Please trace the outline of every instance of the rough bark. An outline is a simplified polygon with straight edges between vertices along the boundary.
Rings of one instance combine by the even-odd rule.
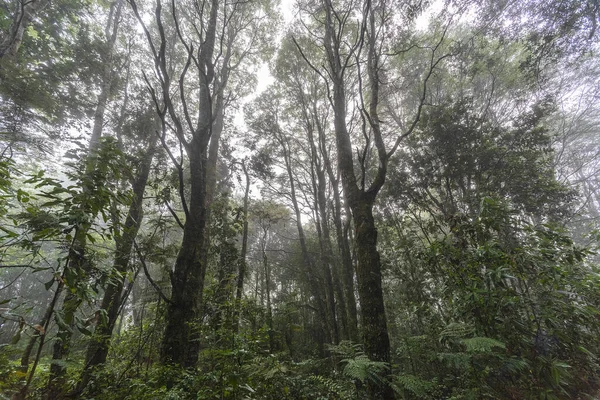
[[[349,58],[340,53],[343,45],[336,29],[335,10],[332,2],[325,0],[325,11],[326,15],[324,43],[328,61],[333,89],[332,98],[336,144],[338,155],[338,166],[345,195],[353,217],[356,235],[355,240],[358,261],[357,266],[357,279],[361,306],[362,328],[365,351],[370,359],[389,363],[390,348],[384,307],[380,258],[377,249],[377,232],[372,213],[375,199],[385,180],[387,161],[387,155],[382,149],[383,144],[378,126],[377,110],[378,100],[378,54],[375,47],[375,32],[373,25],[371,3],[367,1],[362,12],[365,13],[361,28],[361,41],[351,50],[360,52],[363,44],[368,44],[369,81],[371,85],[371,100],[369,110],[371,114],[370,125],[378,153],[380,164],[373,182],[368,189],[360,186],[355,171],[351,138],[346,125],[347,110],[346,105],[346,85],[344,75],[348,66]],[[371,399],[394,399],[394,393],[387,379],[384,379],[381,384],[369,383],[369,391]],[[370,29],[369,43],[364,42]],[[337,25],[340,32],[345,27]]]
[[[148,179],[158,137],[154,134],[148,150],[142,161],[137,175],[132,183],[133,200],[129,208],[121,236],[116,242],[115,259],[113,265],[114,271],[123,277],[114,284],[110,284],[106,287],[100,308],[105,311],[105,318],[99,318],[95,331],[87,350],[84,368],[76,392],[80,393],[88,383],[92,373],[106,362],[113,331],[119,316],[119,311],[124,300],[123,293],[132,248],[143,218],[143,197]]]
[[[183,238],[174,269],[170,277],[172,289],[172,297],[167,309],[166,324],[161,350],[161,362],[166,363],[171,363],[186,367],[192,367],[196,365],[200,348],[198,320],[200,314],[206,267],[203,256],[207,249],[204,237],[207,223],[206,216],[205,196],[206,180],[206,156],[207,146],[194,138],[190,144],[192,149],[189,153],[191,192],[189,206],[185,221]]]
[[[155,9],[155,19],[158,36],[151,34],[146,26],[135,1],[129,0],[137,19],[142,26],[152,52],[159,83],[156,87],[146,80],[162,122],[162,143],[178,172],[180,197],[185,214],[182,243],[173,270],[170,275],[172,294],[167,309],[164,334],[161,346],[161,363],[175,364],[185,368],[194,367],[197,363],[200,347],[199,323],[206,270],[206,263],[208,214],[206,197],[207,193],[207,174],[208,148],[213,126],[213,109],[215,68],[213,57],[216,45],[218,16],[221,3],[217,0],[206,1],[194,10],[202,13],[187,20],[179,19],[176,2],[171,2],[170,17],[175,28],[175,41],[185,49],[187,59],[180,73],[175,77],[167,50],[175,45],[166,36],[162,13],[162,1],[157,1]],[[184,160],[175,158],[166,142],[167,130],[173,130],[189,162],[189,201],[184,187],[188,184],[184,178]],[[190,30],[196,34],[197,41],[189,42],[182,32],[181,22],[195,24]],[[194,89],[189,89],[188,73],[200,78],[194,82]],[[195,104],[195,113],[192,117],[191,104]],[[172,85],[178,84],[178,89],[174,91]]]

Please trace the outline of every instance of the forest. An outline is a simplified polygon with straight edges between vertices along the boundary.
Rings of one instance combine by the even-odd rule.
[[[0,399],[176,400],[185,399],[285,400],[594,399],[600,396],[600,20],[600,3],[596,0],[4,0],[0,2]]]

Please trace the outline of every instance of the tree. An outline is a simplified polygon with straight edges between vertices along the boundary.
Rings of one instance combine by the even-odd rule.
[[[392,36],[392,23],[396,14],[399,18],[409,16],[406,21],[409,25],[412,17],[418,10],[407,4],[406,9],[394,10],[389,3],[368,1],[354,5],[339,5],[329,1],[323,1],[314,9],[305,4],[304,9],[312,18],[321,35],[311,35],[317,43],[325,48],[324,56],[325,68],[316,67],[322,62],[309,59],[300,43],[296,43],[305,60],[323,79],[328,86],[329,101],[333,110],[338,165],[345,197],[352,212],[355,230],[355,241],[357,260],[357,277],[362,319],[362,328],[366,354],[373,360],[388,362],[390,355],[389,341],[384,307],[380,258],[377,248],[377,231],[373,214],[373,208],[378,194],[385,182],[389,160],[395,152],[403,139],[410,135],[418,124],[425,101],[428,81],[439,64],[450,55],[444,47],[445,31],[429,50],[429,60],[421,75],[422,88],[411,118],[399,127],[404,131],[390,140],[384,133],[380,114],[380,90],[385,62],[384,54],[391,45],[383,41],[388,36]],[[358,166],[355,161],[351,131],[348,124],[348,97],[355,93],[356,112],[360,114],[362,136],[365,140],[357,155]],[[371,394],[373,398],[394,398],[393,391],[387,383],[378,387],[372,384]],[[376,170],[371,177],[369,162],[372,156],[377,160]],[[354,15],[361,15],[355,23]],[[407,38],[398,37],[400,41]],[[358,168],[360,175],[355,174]]]
[[[208,225],[210,216],[210,201],[214,194],[215,169],[219,138],[222,127],[227,85],[232,64],[241,62],[245,53],[252,51],[255,41],[251,33],[247,47],[237,48],[234,42],[241,31],[255,27],[253,17],[248,20],[244,16],[261,15],[250,3],[238,2],[224,4],[217,0],[188,2],[189,10],[172,2],[164,16],[161,0],[156,2],[155,15],[156,32],[152,34],[145,24],[137,3],[132,0],[131,4],[138,19],[144,30],[155,65],[155,80],[145,77],[162,124],[161,141],[177,171],[179,179],[178,187],[185,218],[182,245],[171,277],[172,293],[168,309],[162,352],[162,360],[188,367],[196,365],[200,346],[197,325],[201,308],[204,283],[207,266]],[[180,155],[174,156],[168,138],[170,134],[174,134]],[[185,189],[189,168],[189,194]],[[178,51],[184,53],[184,59],[180,58]],[[260,34],[260,29],[252,34]],[[177,93],[172,92],[175,85]]]
[[[34,0],[29,2],[15,1],[13,3],[15,8],[10,27],[7,32],[3,32],[3,34],[0,38],[0,59],[7,57],[14,57],[17,53],[22,42],[25,31],[28,27],[37,12],[47,6],[48,6],[49,2],[45,0]]]
[[[89,178],[83,180],[83,197],[92,196],[94,188],[87,187],[87,183],[93,180],[92,176],[101,168],[97,166],[98,160],[96,154],[100,146],[100,141],[104,127],[104,120],[109,94],[115,83],[114,79],[116,50],[115,45],[120,24],[123,1],[118,0],[110,4],[104,33],[106,42],[104,51],[100,55],[104,62],[103,69],[100,76],[100,90],[94,114],[93,126],[89,144],[85,173]],[[58,398],[63,390],[66,369],[60,362],[68,356],[71,338],[75,324],[75,314],[83,299],[77,291],[68,291],[63,302],[60,318],[56,313],[59,327],[58,337],[53,346],[53,358],[54,362],[51,367],[49,381],[46,396],[50,398]],[[84,202],[82,212],[89,215],[90,221],[82,221],[75,229],[69,255],[69,262],[64,271],[65,276],[71,276],[78,280],[85,281],[87,272],[90,268],[89,261],[86,257],[86,248],[92,219],[96,217],[98,211],[94,210],[94,204]],[[71,286],[76,286],[78,282],[71,282]]]

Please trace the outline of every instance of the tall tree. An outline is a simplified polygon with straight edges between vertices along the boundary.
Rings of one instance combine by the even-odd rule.
[[[449,55],[443,48],[445,34],[429,48],[428,63],[421,71],[421,92],[412,116],[401,126],[402,132],[393,134],[384,131],[380,115],[381,89],[387,49],[392,47],[387,38],[395,36],[392,32],[395,18],[402,19],[409,25],[420,7],[409,4],[396,9],[386,1],[366,1],[355,4],[341,4],[326,0],[318,4],[319,12],[308,5],[304,5],[306,12],[314,17],[312,21],[319,30],[319,35],[311,34],[317,44],[324,47],[325,68],[320,67],[321,62],[310,58],[300,43],[296,43],[305,60],[323,79],[328,86],[329,100],[334,113],[334,123],[337,153],[337,161],[345,196],[354,220],[358,290],[360,299],[364,344],[367,355],[373,360],[389,362],[390,350],[383,296],[381,264],[377,246],[377,231],[373,214],[373,210],[377,196],[385,182],[389,161],[403,139],[410,135],[418,124],[427,93],[427,82],[440,62]],[[354,143],[348,110],[350,101],[354,101],[362,123],[359,122],[364,140],[355,160]],[[371,398],[395,398],[391,387],[385,380],[382,385],[371,385]],[[394,40],[407,42],[406,33],[399,29]],[[377,166],[372,168],[370,164],[371,158],[375,158]],[[361,15],[355,23],[353,15]]]
[[[100,85],[100,92],[97,100],[87,158],[85,174],[90,177],[82,182],[93,182],[92,176],[96,170],[98,160],[96,156],[99,150],[100,142],[104,128],[104,122],[109,95],[115,84],[116,62],[116,41],[122,19],[121,15],[124,2],[123,0],[116,0],[110,4],[106,21],[104,32],[105,45],[100,55],[103,62],[99,79]],[[53,348],[53,361],[51,365],[47,391],[45,395],[51,399],[57,398],[63,394],[66,369],[62,360],[68,356],[70,351],[70,343],[75,323],[75,315],[83,299],[77,291],[70,290],[65,296],[60,314],[57,314],[57,322],[59,329]],[[65,269],[65,276],[84,281],[87,273],[90,268],[89,261],[86,256],[86,247],[92,220],[97,216],[93,214],[93,205],[89,204],[81,211],[92,214],[89,221],[83,221],[75,230],[71,247],[69,251],[69,265]],[[87,196],[92,196],[90,188],[85,185],[82,189]],[[69,282],[74,288],[78,282]]]
[[[186,367],[196,365],[200,347],[198,326],[207,264],[208,226],[210,215],[210,201],[214,195],[214,190],[219,138],[223,127],[224,109],[228,95],[227,88],[232,70],[243,61],[245,56],[255,51],[256,40],[265,30],[255,29],[248,34],[240,35],[243,30],[257,28],[255,15],[265,15],[253,8],[254,4],[241,1],[227,3],[216,0],[192,1],[181,3],[171,2],[165,12],[161,0],[155,2],[153,28],[149,28],[144,21],[144,12],[135,0],[129,2],[144,30],[155,66],[155,78],[145,77],[162,124],[161,141],[176,169],[179,181],[178,188],[185,217],[183,239],[171,278],[172,294],[168,308],[166,326],[161,353],[163,362],[171,362]],[[171,148],[171,135],[175,136],[175,145],[180,151],[176,156]]]
[[[87,349],[84,367],[76,389],[79,394],[88,384],[94,370],[106,362],[113,332],[124,303],[129,292],[124,290],[130,269],[131,253],[144,216],[143,199],[151,168],[155,156],[158,139],[155,131],[156,127],[154,112],[138,113],[143,120],[132,124],[142,132],[137,132],[137,139],[147,137],[147,147],[136,161],[135,170],[130,178],[130,182],[132,190],[132,200],[124,222],[116,222],[121,228],[115,236],[115,254],[111,276],[104,291],[97,321],[96,327]]]
[[[205,236],[207,223],[206,216],[206,166],[208,146],[212,130],[213,118],[212,102],[215,65],[214,55],[217,41],[217,29],[220,2],[216,0],[190,3],[191,16],[186,14],[173,2],[165,18],[161,1],[157,0],[154,11],[157,34],[152,34],[146,26],[137,2],[131,0],[130,4],[144,29],[155,65],[156,85],[146,78],[161,122],[161,141],[177,170],[179,178],[179,191],[185,215],[184,232],[181,246],[174,269],[171,275],[172,294],[168,308],[165,332],[161,350],[162,362],[171,362],[186,367],[195,366],[199,351],[198,321],[206,268],[204,254],[207,250]],[[175,49],[184,51],[185,60],[178,75],[172,64]],[[167,140],[167,132],[174,132],[181,155],[178,160],[170,149]],[[189,202],[185,190],[183,151],[189,161]],[[173,84],[179,88],[178,93],[173,91]],[[190,82],[198,85],[196,89],[190,87]]]

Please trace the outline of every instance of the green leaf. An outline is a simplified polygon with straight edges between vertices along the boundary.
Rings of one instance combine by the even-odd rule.
[[[415,375],[407,374],[405,375],[401,375],[396,377],[397,384],[403,388],[411,392],[418,397],[422,397],[426,396],[428,392],[432,391],[436,385],[430,381],[421,378]]]
[[[485,337],[473,337],[475,338],[462,339],[461,343],[465,345],[467,352],[474,353],[484,353],[491,352],[495,348],[506,349],[505,344],[497,340]]]

